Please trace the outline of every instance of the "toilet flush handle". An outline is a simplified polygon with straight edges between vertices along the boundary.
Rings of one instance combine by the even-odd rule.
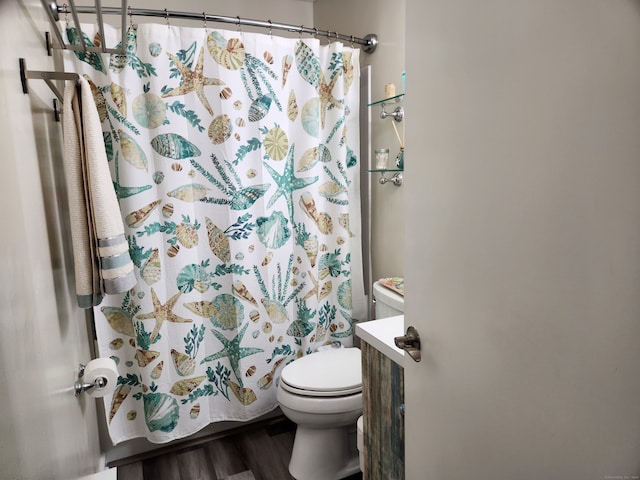
[[[421,358],[420,345],[420,339],[419,335],[417,331],[414,326],[409,326],[404,336],[395,337],[394,340],[396,346],[401,349],[407,352],[412,359],[417,362],[420,362]]]

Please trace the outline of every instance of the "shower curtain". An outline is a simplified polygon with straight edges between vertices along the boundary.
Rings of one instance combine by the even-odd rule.
[[[125,55],[105,55],[89,52],[65,52],[65,70],[78,72],[89,80],[103,128],[104,140],[138,282],[127,294],[108,296],[94,309],[99,355],[112,357],[118,363],[119,377],[115,393],[105,399],[106,418],[113,444],[140,436],[158,444],[189,435],[214,421],[251,419],[275,409],[278,376],[285,365],[328,344],[352,345],[354,319],[365,311],[361,268],[359,172],[359,51],[334,43],[323,47],[313,38],[287,38],[234,31],[142,24],[128,27]],[[121,32],[107,26],[102,40],[96,25],[81,25],[87,45],[117,45]],[[65,25],[69,43],[80,44],[79,33],[73,26]]]

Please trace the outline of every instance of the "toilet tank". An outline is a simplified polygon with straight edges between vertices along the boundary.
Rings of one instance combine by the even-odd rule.
[[[375,299],[375,318],[378,319],[402,315],[404,311],[404,297],[384,286],[377,281],[373,285],[373,295]]]

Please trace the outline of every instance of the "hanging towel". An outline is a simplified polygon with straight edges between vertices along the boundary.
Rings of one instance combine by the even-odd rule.
[[[136,279],[125,236],[121,213],[109,169],[99,116],[89,84],[84,78],[80,77],[78,81],[68,81],[64,93],[63,110],[64,114],[63,125],[65,170],[67,182],[76,282],[76,293],[80,308],[89,308],[100,303],[104,294],[124,293],[136,285]]]

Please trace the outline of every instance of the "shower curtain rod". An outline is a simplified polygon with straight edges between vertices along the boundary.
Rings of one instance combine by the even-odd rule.
[[[52,0],[49,4],[53,18],[56,22],[61,14],[71,13],[74,17],[74,24],[79,25],[77,14],[97,14],[99,24],[103,29],[102,14],[121,15],[124,35],[126,15],[164,18],[168,22],[170,18],[193,20],[199,20],[204,22],[225,23],[240,26],[249,26],[265,28],[270,31],[274,29],[317,36],[322,36],[360,45],[365,53],[372,53],[377,49],[378,41],[376,34],[369,34],[362,38],[327,30],[276,22],[211,14],[205,12],[199,13],[168,10],[148,9],[127,7],[124,0],[122,8],[112,7],[101,7],[100,0],[96,0],[96,6],[75,6],[73,0],[69,0],[70,5],[58,6],[56,2]],[[77,49],[101,51],[105,53],[104,47],[70,46],[61,41],[60,43],[68,49]]]
[[[128,0],[121,0],[121,8],[113,7],[102,7],[101,0],[94,0],[95,7],[76,6],[74,0],[67,0],[69,5],[58,6],[56,0],[41,0],[59,44],[56,48],[88,52],[87,51],[114,54],[126,54],[126,33],[127,27],[126,16],[144,16],[165,18],[168,24],[170,18],[176,18],[192,20],[201,20],[205,23],[210,22],[234,24],[238,26],[245,25],[266,28],[270,31],[274,29],[322,36],[361,45],[364,53],[373,53],[379,43],[376,34],[369,34],[362,38],[314,28],[274,22],[209,14],[204,12],[200,14],[189,12],[132,8],[128,4]],[[108,48],[103,43],[99,47],[88,45],[80,25],[78,14],[96,14],[100,36],[104,39],[104,27],[103,14],[120,15],[122,36],[120,48]],[[78,74],[62,72],[32,71],[27,69],[26,60],[20,57],[19,61],[20,77],[23,93],[29,93],[28,84],[28,79],[37,79],[44,80],[57,98],[54,102],[54,111],[55,119],[59,120],[57,101],[62,102],[62,94],[53,83],[54,80],[73,80],[78,78]],[[60,14],[71,14],[80,39],[80,45],[73,45],[66,43],[58,23]],[[52,55],[53,43],[48,31],[45,36],[48,54]]]

